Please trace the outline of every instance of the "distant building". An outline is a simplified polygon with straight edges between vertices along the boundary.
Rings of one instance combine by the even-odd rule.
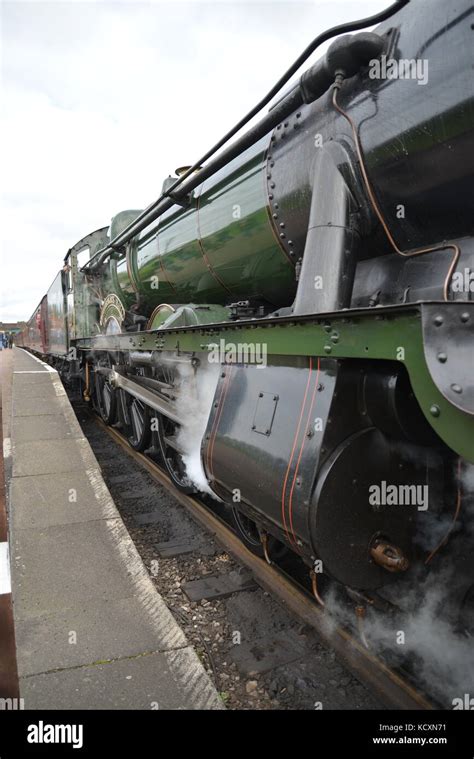
[[[0,322],[0,332],[4,332],[16,334],[22,331],[27,324],[24,322],[17,322],[13,323],[9,322]]]

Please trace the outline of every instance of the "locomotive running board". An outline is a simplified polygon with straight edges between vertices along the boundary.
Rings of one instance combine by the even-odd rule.
[[[433,312],[442,308],[445,318],[448,314],[459,324],[467,317],[466,325],[474,324],[474,303],[466,301],[426,301],[395,306],[384,306],[367,309],[349,309],[331,313],[275,317],[140,332],[98,336],[77,340],[76,347],[80,350],[105,352],[151,351],[179,359],[186,355],[206,354],[223,339],[231,345],[265,345],[268,355],[330,356],[337,359],[378,360],[396,361],[403,364],[408,372],[414,393],[425,416],[438,435],[450,448],[468,461],[474,463],[473,430],[473,415],[453,404],[453,396],[447,394],[444,375],[440,388],[440,377],[432,375],[433,365],[430,354],[430,339],[425,336],[427,318],[436,316]],[[472,374],[456,365],[455,375],[449,383],[460,384],[467,398],[467,385],[471,383]],[[465,327],[465,339],[470,340],[470,327]]]

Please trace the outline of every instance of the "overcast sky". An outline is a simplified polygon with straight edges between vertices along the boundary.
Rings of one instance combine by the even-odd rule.
[[[1,171],[2,183],[0,320],[12,321],[28,318],[58,271],[68,248],[88,233],[109,223],[112,216],[123,209],[145,207],[159,195],[162,180],[178,166],[192,163],[260,99],[312,39],[331,25],[369,15],[389,5],[389,0],[335,0],[244,2],[139,2],[71,0],[1,2],[1,88],[2,104]]]

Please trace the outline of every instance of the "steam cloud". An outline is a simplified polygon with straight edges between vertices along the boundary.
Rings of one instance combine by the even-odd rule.
[[[430,570],[421,567],[408,585],[404,579],[385,589],[381,594],[401,608],[401,613],[394,616],[368,609],[364,625],[366,637],[372,651],[390,659],[394,664],[401,665],[409,661],[414,675],[445,708],[452,708],[454,699],[462,699],[465,693],[474,698],[474,640],[471,631],[458,627],[457,611],[462,596],[456,595],[456,588],[473,587],[472,562],[468,563],[463,573],[462,564],[456,561],[461,540],[465,546],[470,544],[474,531],[474,466],[464,462],[461,471],[462,506],[459,525],[451,535],[449,544],[441,549]],[[332,623],[354,624],[355,614],[332,589],[325,599],[327,609],[333,617]],[[427,545],[431,548],[436,545],[452,521],[452,515],[444,517],[437,523],[430,523],[425,535]],[[404,643],[400,642],[399,632],[404,632]],[[440,523],[444,529],[440,531]]]
[[[181,385],[181,390],[177,404],[179,417],[185,420],[180,428],[177,441],[184,452],[182,457],[188,479],[199,491],[209,494],[218,500],[217,497],[209,487],[202,463],[201,456],[201,442],[205,432],[216,389],[220,368],[218,364],[202,364],[197,370],[187,365],[180,365],[179,370]]]

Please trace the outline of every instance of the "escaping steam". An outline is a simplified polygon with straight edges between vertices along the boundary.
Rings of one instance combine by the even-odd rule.
[[[446,602],[446,594],[450,583],[455,580],[452,573],[429,577],[417,587],[408,588],[402,602],[403,612],[395,617],[368,609],[364,624],[364,631],[370,650],[396,666],[406,666],[408,661],[415,678],[446,708],[452,708],[453,701],[467,693],[474,697],[474,659],[472,638],[463,633],[457,632],[452,624],[440,616]],[[337,622],[352,626],[356,615],[336,595],[335,591],[330,591],[325,598],[326,607],[332,616],[334,629]]]
[[[427,692],[435,696],[445,708],[453,708],[453,704],[467,695],[474,698],[474,642],[471,629],[466,629],[459,622],[458,612],[462,594],[456,593],[456,589],[473,587],[472,561],[463,562],[462,556],[472,540],[474,516],[474,466],[463,461],[460,479],[462,497],[459,524],[451,536],[452,541],[442,547],[430,567],[421,567],[408,583],[403,579],[384,589],[381,595],[399,607],[400,611],[396,614],[377,613],[368,606],[364,624],[364,631],[371,650],[398,665],[409,665],[417,679],[425,685]],[[325,598],[326,607],[332,616],[334,627],[338,622],[352,626],[355,618],[354,607],[350,608],[337,591],[332,588]],[[426,537],[430,548],[440,539],[440,531],[431,525]],[[452,521],[452,514],[441,522],[445,529]]]
[[[206,428],[214,397],[220,370],[219,365],[202,363],[196,370],[193,366],[179,365],[179,372],[181,383],[181,390],[177,404],[178,414],[184,421],[178,434],[178,443],[184,452],[182,457],[188,479],[199,491],[209,494],[219,500],[209,487],[202,463],[201,454],[201,444]],[[198,375],[200,381],[195,381]]]

